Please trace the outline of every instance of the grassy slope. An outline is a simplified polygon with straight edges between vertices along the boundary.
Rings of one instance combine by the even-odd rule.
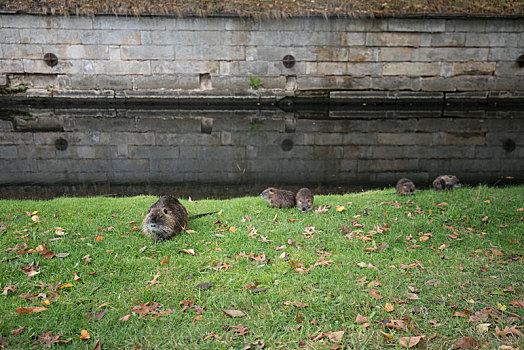
[[[34,13],[91,15],[99,13],[112,13],[122,15],[174,15],[179,16],[236,15],[257,18],[277,18],[295,16],[375,16],[405,14],[412,14],[423,15],[427,14],[478,15],[522,15],[524,11],[524,5],[521,0],[445,0],[431,1],[397,0],[318,0],[314,1],[306,0],[238,0],[234,1],[226,0],[124,0],[113,1],[99,0],[27,0],[23,1],[11,0],[3,0],[0,4],[0,9],[23,11]]]
[[[154,197],[114,198],[64,198],[48,201],[0,201],[0,247],[11,247],[26,241],[30,249],[44,242],[53,253],[70,253],[68,257],[47,259],[37,253],[22,254],[13,260],[0,262],[0,288],[15,284],[19,290],[0,296],[0,336],[8,340],[11,348],[27,348],[37,341],[31,338],[52,330],[71,342],[60,347],[80,348],[86,343],[91,349],[99,338],[103,348],[241,348],[262,338],[268,348],[287,348],[305,346],[323,348],[334,344],[329,340],[311,341],[322,332],[345,331],[341,343],[353,348],[399,348],[399,337],[437,334],[436,338],[422,344],[430,348],[447,349],[459,338],[471,336],[479,340],[486,350],[504,344],[517,346],[519,337],[495,337],[494,327],[514,326],[516,321],[496,311],[485,323],[491,323],[489,331],[480,335],[477,331],[478,322],[453,314],[457,311],[469,315],[487,307],[483,303],[496,307],[499,303],[509,311],[522,315],[524,311],[511,305],[510,301],[524,299],[524,270],[522,266],[524,224],[518,209],[524,205],[524,186],[500,189],[481,186],[447,192],[419,191],[414,198],[398,197],[389,190],[334,196],[316,196],[315,204],[332,206],[326,213],[300,213],[295,209],[276,210],[260,198],[249,197],[220,201],[183,202],[191,214],[221,209],[224,213],[191,221],[189,229],[195,233],[185,233],[173,240],[156,245],[131,227],[140,221]],[[42,306],[42,297],[29,301],[19,297],[19,293],[39,294],[43,289],[34,285],[40,281],[50,285],[72,283],[72,287],[59,288],[57,297],[42,313],[19,315],[14,310],[20,307]],[[157,301],[161,310],[172,309],[173,313],[159,317],[150,315],[141,317],[129,311],[132,306]],[[363,231],[362,236],[383,223],[391,227],[389,231],[372,235],[373,241],[345,238],[339,227]],[[302,261],[306,269],[320,260],[319,251],[331,253],[325,259],[335,261],[329,266],[316,266],[306,274],[297,273],[289,262]],[[413,329],[405,331],[383,328],[377,320],[410,319]],[[182,313],[179,303],[192,298],[205,309],[199,320],[195,306]],[[37,275],[27,278],[19,269],[38,261],[42,271]],[[246,313],[246,317],[231,319],[219,310],[237,308]],[[405,300],[408,285],[421,289],[420,300]],[[266,255],[266,261],[261,262],[237,255],[242,252]],[[268,290],[257,293],[241,288],[252,281]],[[106,309],[108,314],[98,320],[89,319],[86,314]],[[47,241],[56,236],[53,227],[61,227],[68,233],[59,240]],[[356,324],[357,313],[368,317],[369,328]],[[303,234],[308,223],[318,231],[310,239]],[[384,243],[390,244],[383,252],[363,250]],[[20,211],[38,211],[39,224]],[[1,249],[0,260],[16,257],[14,252]],[[245,335],[238,335],[234,327],[239,323],[250,331]],[[307,303],[307,308],[285,305],[286,300]],[[205,282],[214,283],[210,290],[195,289],[196,285]],[[81,329],[88,329],[91,340],[79,340]],[[15,338],[9,331],[24,326],[28,328]],[[422,261],[419,267],[401,269],[400,265]],[[256,238],[248,238],[249,224],[257,230]],[[379,269],[358,267],[359,262],[371,263]],[[180,253],[179,249],[194,249],[196,256]],[[432,233],[427,241],[421,242],[419,233]],[[373,288],[384,298],[376,299],[368,292]],[[148,284],[158,271],[160,284]],[[388,301],[396,309],[389,313],[383,308]],[[233,266],[227,269],[217,269],[220,261]],[[344,205],[348,210],[335,212],[336,205]],[[380,281],[380,286],[368,287],[369,281]],[[54,288],[48,285],[43,291],[49,296]],[[289,255],[290,261],[279,258],[283,251]],[[515,256],[519,254],[520,260],[501,263]],[[401,207],[380,203],[397,201]],[[127,323],[118,318],[131,313]],[[170,256],[169,263],[161,264],[162,258]],[[425,282],[438,279],[437,287]],[[358,228],[351,224],[355,221],[366,226]],[[88,254],[92,260],[89,264],[82,258]],[[266,236],[271,242],[265,244],[260,236]],[[442,244],[451,244],[446,249],[437,250]],[[208,334],[216,334],[215,338],[203,340]],[[408,244],[418,244],[418,248],[408,249]],[[96,307],[107,302],[111,303],[101,309]],[[436,328],[430,320],[443,324]],[[73,281],[74,271],[81,278]],[[288,238],[299,244],[290,246]],[[394,336],[391,340],[379,331]],[[365,276],[366,282],[354,282]],[[252,220],[241,221],[247,214]],[[417,204],[423,213],[415,211]],[[449,238],[455,232],[458,239]]]

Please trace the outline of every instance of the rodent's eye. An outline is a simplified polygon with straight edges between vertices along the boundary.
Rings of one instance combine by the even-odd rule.
[[[148,209],[147,212],[148,215],[151,211],[151,209]]]
[[[163,210],[164,214],[168,214],[168,211],[165,207]]]

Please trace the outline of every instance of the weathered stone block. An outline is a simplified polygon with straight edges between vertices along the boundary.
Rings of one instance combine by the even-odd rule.
[[[17,157],[17,146],[0,146],[0,159],[16,159]]]
[[[519,76],[524,76],[524,70],[518,66],[518,65],[515,61],[513,62],[506,61],[502,62],[497,62],[496,64],[495,75],[500,76],[510,76],[514,77]]]
[[[486,32],[486,23],[489,21],[486,19],[472,18],[470,19],[450,19],[446,20],[445,26],[446,32]]]
[[[451,91],[457,91],[456,81],[451,78],[429,77],[422,77],[421,80],[421,87],[422,91],[444,91],[442,92]]]
[[[453,48],[449,47],[435,48],[424,47],[426,48],[419,48],[412,51],[412,61],[419,62],[432,62],[447,61],[454,62],[477,61],[486,61],[489,51],[488,47],[476,48]]]
[[[419,171],[418,159],[398,159],[394,160],[382,159],[378,159],[376,160],[358,160],[358,172],[376,172],[378,173],[392,171]]]
[[[18,159],[14,160],[5,161],[5,160],[0,161],[0,173],[11,173],[15,178],[19,174],[29,172],[37,172],[37,163],[35,159]]]
[[[175,145],[205,145],[209,146],[216,145],[220,145],[220,138],[218,134],[184,134],[184,135],[168,133],[155,133],[155,144],[163,146],[164,145],[168,146]]]
[[[171,46],[145,45],[138,46],[121,46],[121,53],[120,57],[124,60],[169,60],[174,58],[175,56],[174,48]]]
[[[405,47],[383,47],[379,49],[378,59],[383,62],[398,61],[411,61],[412,56],[413,48]]]
[[[21,42],[20,36],[19,29],[10,29],[2,28],[2,44],[20,44]]]
[[[514,47],[489,47],[488,61],[506,61],[515,62],[516,58],[518,58],[522,53],[522,49]]]
[[[421,91],[421,77],[393,76],[384,76],[382,77],[375,77],[371,78],[371,83],[370,88],[377,90],[395,91],[400,90]]]
[[[131,172],[150,171],[150,159],[111,159],[110,162],[111,166],[111,170],[115,172]]]
[[[152,132],[109,132],[105,131],[100,134],[100,143],[110,145],[119,145],[123,144],[128,145],[144,145],[146,146],[155,144],[155,134]]]
[[[502,19],[490,18],[486,23],[486,29],[485,27],[486,32],[515,32],[520,33],[524,32],[524,20],[521,18],[506,19]]]
[[[441,32],[445,31],[445,19],[417,19],[395,18],[389,18],[387,22],[388,22],[388,31],[396,32],[427,32],[434,33]]]
[[[492,62],[469,62],[465,63],[453,63],[453,72],[455,76],[460,75],[493,75],[495,71],[496,63]]]
[[[517,47],[519,42],[520,34],[514,33],[476,33],[468,32],[466,35],[466,41],[464,45],[474,47]]]
[[[1,73],[5,74],[6,73],[22,73],[24,72],[23,61],[19,59],[14,60],[8,59],[0,59],[0,61]]]
[[[352,62],[375,62],[379,61],[380,49],[365,47],[349,47],[349,53],[347,56],[347,61]]]
[[[232,61],[229,66],[231,75],[267,75],[269,68],[268,62],[262,61]]]
[[[14,59],[28,58],[41,59],[43,58],[43,51],[42,46],[38,45],[26,44],[3,44],[2,42],[1,49],[2,58],[7,59],[7,58]]]
[[[377,133],[377,144],[394,145],[430,145],[433,138],[432,134],[428,133]]]
[[[462,32],[448,32],[442,33],[422,33],[420,46],[423,47],[427,46],[438,47],[462,47],[465,45],[466,37],[466,33]]]
[[[245,60],[246,56],[245,51],[245,46],[203,46],[192,46],[189,57],[184,51],[180,51],[175,48],[175,54],[177,59],[185,59],[208,60]]]
[[[411,76],[438,76],[440,73],[440,68],[438,63],[425,63],[403,62],[398,63],[385,63],[382,70],[382,74],[386,76],[392,75]]]
[[[131,158],[139,158],[160,159],[174,159],[179,158],[179,147],[175,146],[140,146],[134,145],[128,147],[128,156]]]
[[[99,75],[78,75],[58,76],[58,82],[61,88],[65,88],[78,89],[82,90],[97,89],[105,90],[106,89],[114,89],[131,90],[133,87],[133,76],[118,76],[101,74]]]
[[[93,62],[94,70],[95,74],[120,75],[138,74],[147,75],[151,75],[151,66],[149,61],[112,61],[98,60]]]
[[[395,46],[416,47],[420,46],[420,33],[393,33],[384,32],[380,33],[366,33],[366,46]]]

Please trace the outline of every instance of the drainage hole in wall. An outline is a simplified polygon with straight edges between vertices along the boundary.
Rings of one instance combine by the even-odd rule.
[[[57,65],[58,61],[58,59],[56,55],[52,53],[46,53],[44,56],[44,60],[47,65],[51,67],[53,67]]]
[[[517,60],[517,66],[518,64],[519,68],[524,68],[524,55],[520,55],[517,59],[516,62]]]
[[[68,141],[63,138],[59,138],[55,140],[55,148],[60,151],[62,151],[66,150],[68,146]]]
[[[284,139],[281,145],[281,149],[286,152],[290,151],[293,148],[294,144],[292,140],[290,139]]]
[[[285,68],[291,68],[295,65],[296,61],[294,57],[295,56],[290,55],[285,55],[282,61]]]
[[[511,139],[506,139],[503,143],[503,149],[507,152],[509,153],[515,150],[516,146],[515,142]]]
[[[202,90],[211,90],[212,88],[212,86],[211,77],[209,73],[202,73],[204,74],[200,74],[199,78],[200,88]]]

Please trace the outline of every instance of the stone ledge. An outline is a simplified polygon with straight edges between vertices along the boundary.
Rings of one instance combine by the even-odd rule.
[[[46,104],[52,103],[61,104],[81,104],[89,101],[116,104],[124,103],[138,106],[142,103],[148,105],[160,104],[164,107],[169,106],[175,107],[187,106],[194,108],[208,109],[213,107],[221,109],[226,108],[245,108],[249,109],[258,108],[273,108],[284,100],[289,102],[292,110],[294,106],[303,105],[325,105],[338,106],[369,103],[370,107],[374,105],[404,106],[429,104],[434,105],[446,104],[452,106],[471,104],[524,104],[524,92],[505,91],[501,92],[455,92],[451,93],[435,92],[387,91],[333,91],[325,90],[303,91],[288,91],[263,89],[240,93],[230,91],[166,90],[137,91],[125,90],[118,91],[112,90],[65,90],[29,89],[23,93],[0,95],[0,103],[23,105],[28,102]]]

